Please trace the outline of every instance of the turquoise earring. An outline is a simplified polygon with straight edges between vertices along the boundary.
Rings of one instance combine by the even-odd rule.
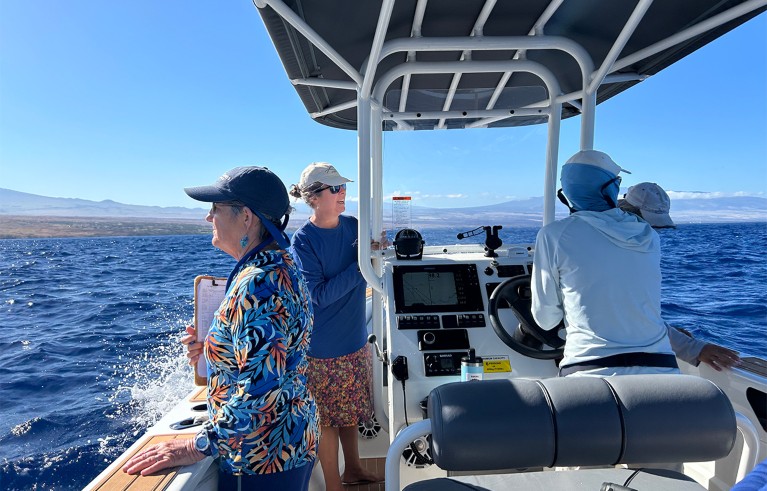
[[[240,242],[241,246],[241,248],[245,248],[248,244],[249,239],[247,234],[243,236]]]

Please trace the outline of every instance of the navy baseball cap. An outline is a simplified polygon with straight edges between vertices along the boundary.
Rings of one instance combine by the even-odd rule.
[[[219,202],[239,201],[255,212],[259,212],[273,219],[278,220],[289,213],[290,208],[289,197],[285,185],[277,175],[265,167],[249,166],[245,167],[237,167],[226,172],[213,185],[184,188],[185,193],[195,200],[212,203]]]

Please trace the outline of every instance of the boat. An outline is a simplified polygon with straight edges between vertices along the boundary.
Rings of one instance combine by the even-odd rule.
[[[541,170],[544,193],[543,226],[554,220],[561,120],[580,117],[580,149],[593,149],[597,105],[636,85],[767,10],[767,0],[677,0],[672,2],[596,0],[531,0],[523,2],[488,0],[382,0],[365,2],[338,0],[253,0],[288,75],[309,115],[320,124],[358,132],[359,236],[384,229],[383,132],[484,129],[501,132],[515,126],[546,124],[548,139]],[[372,290],[368,301],[370,340],[375,346],[374,387],[375,419],[360,425],[360,455],[386,470],[386,490],[422,485],[419,489],[449,488],[447,479],[494,477],[492,489],[507,489],[507,483],[533,478],[548,482],[566,472],[551,472],[554,463],[583,467],[583,441],[573,443],[575,459],[498,460],[498,443],[534,454],[539,444],[536,438],[515,440],[514,431],[524,428],[545,432],[502,390],[485,394],[470,392],[501,382],[521,393],[531,384],[557,394],[557,347],[530,340],[521,308],[508,308],[518,301],[535,252],[532,244],[502,244],[497,236],[502,224],[482,224],[475,233],[485,234],[485,245],[424,245],[417,231],[406,228],[398,232],[393,250],[374,251],[362,240],[359,245],[360,268]],[[735,369],[717,372],[708,367],[679,363],[684,373],[664,394],[700,386],[686,402],[662,400],[647,384],[617,381],[612,394],[642,394],[655,421],[706,420],[705,429],[692,435],[655,435],[657,447],[665,450],[686,439],[677,454],[690,481],[663,481],[664,489],[726,490],[767,457],[767,360],[749,356]],[[210,459],[152,477],[127,477],[118,470],[125,458],[157,438],[190,437],[204,410],[204,387],[179,404],[87,486],[87,490],[108,489],[115,478],[123,489],[216,489],[215,467]],[[451,464],[450,424],[432,404],[450,398],[457,385],[487,406],[509,405],[499,421],[488,416],[464,442],[475,464]],[[482,384],[457,384],[469,349],[482,358]],[[729,411],[706,413],[705,394],[712,387],[725,396]],[[618,444],[625,451],[636,443],[625,441],[627,431],[639,431],[626,419]],[[575,419],[573,432],[588,424],[602,432],[607,423]],[[310,489],[324,490],[321,475],[315,470]],[[600,476],[609,470],[578,469],[582,476]],[[579,386],[577,392],[597,395],[604,388]],[[512,434],[498,437],[492,424]],[[727,434],[715,433],[720,425],[728,426]],[[659,489],[658,482],[637,489]],[[544,406],[534,413],[550,415]],[[547,410],[562,409],[552,403]],[[589,405],[579,406],[588,415]]]

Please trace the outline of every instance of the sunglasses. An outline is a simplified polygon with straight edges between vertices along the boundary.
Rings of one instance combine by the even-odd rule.
[[[619,175],[610,180],[600,187],[600,194],[610,201],[612,199],[605,194],[605,190],[612,184],[617,183],[619,187],[623,179]],[[567,206],[571,213],[575,213],[576,211],[570,204],[568,199],[565,196],[561,187],[557,192],[557,198],[566,206]],[[612,205],[617,207],[617,202]]]
[[[610,180],[603,185],[600,189],[600,193],[604,193],[605,190],[614,183],[616,183],[620,186],[622,179],[620,176],[616,176],[616,177]]]
[[[224,207],[239,207],[244,206],[243,204],[234,202],[232,203],[212,203],[209,213],[210,214],[212,215],[216,213],[217,208]]]
[[[342,190],[346,191],[346,185],[344,182],[344,184],[333,186],[329,186],[322,188],[317,191],[319,193],[327,189],[330,190],[331,195],[332,194],[337,194]]]

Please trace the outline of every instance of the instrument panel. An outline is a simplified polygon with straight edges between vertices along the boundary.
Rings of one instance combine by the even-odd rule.
[[[384,305],[384,328],[389,360],[406,360],[407,370],[406,383],[402,384],[390,373],[388,379],[388,413],[391,435],[406,425],[408,414],[411,422],[422,412],[418,404],[438,385],[460,381],[461,360],[471,347],[484,361],[484,379],[497,378],[555,376],[557,372],[553,362],[528,358],[510,349],[499,339],[490,323],[487,311],[488,300],[494,289],[506,279],[529,273],[532,266],[532,257],[526,248],[520,247],[513,251],[499,251],[499,257],[487,257],[481,252],[471,252],[424,254],[420,260],[388,258],[384,262],[384,296],[389,299]],[[503,309],[504,325],[513,325],[517,322],[510,309]],[[401,378],[402,366],[397,366]]]
[[[396,310],[396,314],[420,314],[438,312],[478,312],[485,311],[481,293],[476,264],[458,264],[433,264],[399,265],[393,266],[393,272],[392,277]]]

